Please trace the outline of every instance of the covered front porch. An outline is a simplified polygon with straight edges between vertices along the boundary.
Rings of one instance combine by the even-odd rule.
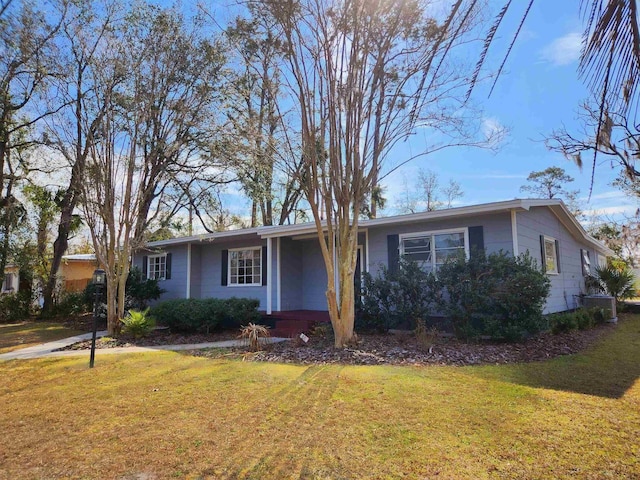
[[[291,321],[306,319],[317,321],[329,321],[326,296],[327,282],[326,268],[316,233],[285,234],[281,236],[276,232],[266,237],[266,265],[273,266],[266,273],[266,303],[263,307],[265,316]],[[358,259],[356,269],[356,275],[368,270],[368,232],[364,230],[358,234]],[[337,257],[334,261],[337,285]]]

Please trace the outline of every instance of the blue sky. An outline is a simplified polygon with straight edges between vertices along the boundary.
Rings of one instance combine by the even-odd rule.
[[[382,215],[399,213],[394,206],[404,187],[407,178],[411,188],[420,168],[435,171],[443,185],[452,179],[460,183],[464,194],[455,206],[468,205],[527,197],[520,189],[530,172],[557,166],[564,168],[575,180],[567,189],[580,191],[580,207],[593,218],[621,219],[622,214],[634,214],[639,203],[610,185],[619,170],[600,158],[590,200],[591,158],[583,155],[585,166],[582,171],[572,162],[545,147],[544,138],[563,125],[570,133],[580,132],[579,107],[590,96],[577,72],[582,29],[582,22],[577,1],[536,0],[492,94],[488,98],[488,83],[477,87],[471,100],[484,111],[477,127],[503,125],[510,131],[497,153],[476,148],[451,148],[414,160],[390,174],[383,180],[387,205]],[[491,48],[486,65],[488,71],[497,71],[519,22],[526,2],[517,0],[512,6]],[[397,147],[388,160],[388,167],[413,156],[434,139],[421,132],[408,142]],[[237,191],[228,191],[223,197],[227,209],[244,216],[248,214],[250,202]],[[221,25],[234,16],[233,10],[222,6],[227,4],[210,1],[208,6]],[[505,0],[489,0],[493,16],[503,4]],[[468,62],[476,63],[477,53],[469,52]],[[445,6],[451,0],[438,0]]]
[[[511,130],[497,154],[479,149],[461,148],[448,149],[415,161],[389,176],[385,181],[388,196],[391,204],[396,193],[402,189],[403,177],[414,178],[420,168],[429,169],[437,173],[443,183],[452,178],[461,184],[464,196],[460,201],[461,205],[504,200],[526,196],[520,190],[530,172],[557,165],[563,168],[575,179],[571,187],[581,190],[581,206],[586,211],[593,211],[616,216],[622,212],[633,213],[637,207],[637,201],[628,198],[610,185],[617,173],[606,160],[599,160],[591,200],[588,201],[591,173],[591,160],[584,156],[585,166],[583,172],[560,154],[547,150],[543,141],[553,130],[565,126],[569,132],[579,132],[578,107],[588,96],[587,90],[578,76],[577,69],[582,27],[577,2],[539,0],[535,3],[491,97],[487,98],[488,88],[476,89],[473,100],[484,110],[483,121],[500,123]],[[515,10],[498,32],[500,38],[492,47],[489,57],[489,67],[498,67],[519,21],[521,11]],[[414,141],[407,148],[415,149],[420,147]],[[504,3],[493,0],[493,6]]]

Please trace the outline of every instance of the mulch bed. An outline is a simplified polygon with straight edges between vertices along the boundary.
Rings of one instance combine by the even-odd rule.
[[[450,337],[438,337],[430,348],[419,344],[412,334],[363,335],[359,337],[357,346],[337,350],[328,339],[312,337],[306,345],[297,339],[291,341],[269,345],[263,351],[247,354],[246,349],[204,350],[196,350],[189,352],[194,355],[215,358],[236,356],[246,360],[285,363],[311,364],[392,365],[452,365],[456,366],[490,364],[520,363],[547,360],[555,357],[577,353],[591,345],[615,326],[607,324],[585,331],[575,331],[557,335],[544,333],[522,343],[510,344],[485,342],[479,343],[466,343]]]
[[[290,341],[269,345],[261,352],[248,353],[245,347],[189,351],[191,355],[215,358],[222,357],[256,361],[305,364],[398,365],[452,365],[456,366],[490,364],[520,363],[546,360],[555,357],[577,353],[591,345],[615,326],[609,323],[586,331],[574,331],[557,335],[543,333],[524,342],[511,344],[488,342],[467,343],[448,336],[439,336],[430,344],[420,344],[412,333],[374,334],[359,336],[357,345],[343,349],[335,349],[331,339],[313,335],[306,344],[296,337]],[[96,345],[98,349],[135,346],[156,346],[178,344],[193,344],[238,339],[238,332],[234,330],[207,334],[188,335],[172,334],[165,331],[157,331],[145,338],[137,339],[123,335],[98,339]],[[77,350],[90,349],[91,340],[70,345],[59,350]]]

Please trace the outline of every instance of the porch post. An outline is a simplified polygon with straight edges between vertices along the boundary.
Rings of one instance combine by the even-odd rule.
[[[276,247],[276,260],[277,264],[276,279],[277,284],[276,285],[277,292],[276,301],[276,310],[281,312],[281,237],[278,237]]]
[[[191,243],[187,243],[187,262],[186,277],[187,275],[186,282],[186,296],[185,298],[189,299],[190,297],[191,283],[191,266],[192,268],[191,261]]]
[[[369,229],[365,230],[365,258],[364,271],[368,273],[369,271],[369,237],[368,230]],[[362,268],[362,261],[361,263],[361,270]]]
[[[266,261],[267,275],[267,312],[266,310],[267,315],[272,315],[272,238],[268,236],[267,241],[267,257]]]

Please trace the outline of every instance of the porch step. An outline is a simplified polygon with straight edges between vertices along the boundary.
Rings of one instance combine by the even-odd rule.
[[[271,335],[280,337],[291,338],[297,336],[301,333],[309,333],[317,322],[312,320],[276,320],[275,325],[271,332]]]
[[[275,312],[271,315],[263,314],[263,324],[271,326],[270,333],[272,337],[279,336],[277,337],[291,338],[296,337],[301,333],[309,334],[315,325],[329,320],[327,312],[317,311],[287,311],[283,312]]]

